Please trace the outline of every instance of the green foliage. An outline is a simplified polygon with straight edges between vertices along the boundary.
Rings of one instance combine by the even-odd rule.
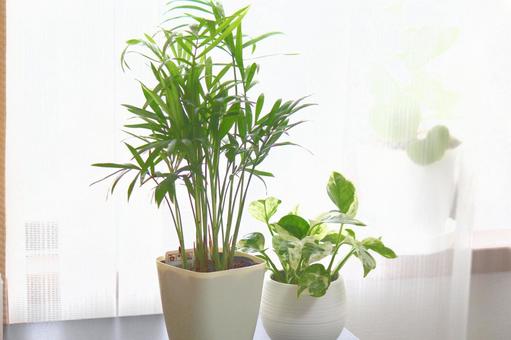
[[[247,235],[238,241],[237,247],[240,250],[247,253],[256,253],[264,251],[265,247],[265,239],[263,234],[256,232]]]
[[[357,207],[354,203],[356,202],[355,195],[355,188],[352,183],[347,180],[339,173],[333,172],[328,181],[327,186],[327,192],[332,202],[334,203],[341,213],[347,214],[349,216],[355,216]]]
[[[444,121],[455,112],[458,100],[458,95],[443,84],[442,80],[432,73],[429,67],[431,63],[449,50],[457,41],[459,34],[458,29],[453,27],[436,27],[423,26],[419,27],[408,27],[403,33],[402,45],[399,53],[393,53],[391,65],[397,65],[409,75],[405,80],[396,76],[384,67],[376,67],[372,77],[372,91],[374,98],[373,106],[371,110],[370,121],[372,126],[379,137],[393,148],[405,150],[409,158],[418,165],[427,166],[442,159],[446,151],[457,147],[461,143],[450,135],[447,126],[436,126],[429,130],[425,139],[420,138],[429,125],[428,121]],[[417,40],[423,42],[420,46],[416,44]]]
[[[121,179],[130,176],[128,199],[136,187],[153,185],[155,202],[168,208],[179,239],[184,267],[199,271],[207,271],[209,262],[213,262],[215,270],[229,269],[231,265],[248,190],[254,177],[263,180],[274,175],[259,168],[273,148],[293,143],[281,140],[298,122],[291,122],[292,115],[310,105],[302,103],[303,99],[291,101],[277,100],[273,103],[266,103],[264,94],[249,95],[254,89],[259,66],[250,56],[256,49],[257,44],[278,33],[272,32],[249,38],[241,28],[249,7],[244,7],[227,16],[219,3],[206,0],[176,0],[170,2],[168,13],[173,14],[155,34],[129,40],[121,56],[122,70],[129,70],[128,56],[133,55],[144,58],[152,75],[152,82],[139,84],[145,101],[139,105],[124,105],[135,121],[125,125],[126,131],[138,144],[126,145],[132,158],[129,163],[99,163],[94,166],[116,169],[108,178],[113,176],[112,193]],[[183,204],[189,204],[195,224],[194,264],[186,264],[185,249],[192,244],[184,241]],[[275,211],[279,202],[270,200],[258,216],[267,223]],[[187,190],[183,195],[178,189],[180,184]],[[254,213],[257,207],[249,209]]]
[[[371,251],[387,258],[396,258],[394,251],[384,245],[380,238],[366,238],[360,241],[356,239],[356,235],[354,231],[348,228],[344,229],[344,225],[365,226],[363,222],[355,219],[358,203],[355,187],[351,182],[335,171],[330,177],[327,186],[327,192],[331,200],[338,210],[332,210],[322,214],[308,222],[295,211],[282,217],[275,223],[270,223],[270,218],[274,216],[281,201],[273,197],[253,202],[250,211],[253,217],[263,222],[267,225],[272,236],[272,248],[280,263],[280,269],[266,253],[263,236],[259,233],[253,233],[248,235],[238,243],[239,249],[256,253],[266,261],[269,270],[273,272],[273,279],[285,283],[297,285],[297,295],[305,293],[311,296],[319,297],[325,294],[331,282],[339,277],[340,270],[351,256],[357,257],[361,262],[364,272],[364,277],[377,266]],[[338,261],[340,247],[346,248],[344,256]],[[329,259],[327,268],[318,261]],[[338,225],[338,230],[329,230],[330,225]],[[272,212],[265,215],[265,211]]]
[[[448,128],[444,126],[435,126],[429,131],[424,139],[414,139],[407,145],[406,151],[410,159],[420,165],[427,165],[435,162],[441,159],[446,151],[450,148],[451,137]]]
[[[304,237],[308,235],[308,230],[309,232],[310,227],[309,223],[303,218],[297,215],[291,214],[282,217],[276,224],[293,236],[299,239],[303,239]]]
[[[281,201],[273,197],[269,197],[264,200],[258,200],[250,203],[248,210],[251,215],[256,219],[260,221],[268,224],[270,220],[276,212]]]
[[[303,292],[307,292],[311,296],[316,297],[320,297],[327,293],[326,292],[330,284],[330,280],[328,272],[322,264],[316,263],[305,268],[298,279],[298,288],[297,292],[298,296]]]

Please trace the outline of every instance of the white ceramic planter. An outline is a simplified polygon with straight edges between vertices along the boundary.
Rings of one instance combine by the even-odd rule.
[[[345,325],[346,307],[345,287],[342,277],[333,282],[324,296],[317,298],[303,294],[297,299],[297,286],[277,282],[271,279],[271,273],[267,273],[261,303],[261,317],[265,330],[272,340],[337,340]]]
[[[223,271],[204,273],[195,272],[168,265],[163,262],[164,257],[157,258],[157,265],[163,310],[169,339],[174,340],[252,340],[257,321],[265,269],[265,265],[259,258],[244,254],[236,254],[248,257],[257,263],[256,265]]]
[[[411,161],[404,150],[368,145],[357,148],[357,188],[359,196],[364,203],[359,209],[358,214],[365,216],[363,221],[384,231],[384,239],[388,245],[399,246],[401,254],[433,253],[442,251],[452,246],[452,230],[449,221],[456,191],[456,170],[458,153],[461,147],[447,151],[441,160],[427,166],[419,165]],[[400,214],[392,214],[398,208]],[[373,171],[377,166],[378,172]]]

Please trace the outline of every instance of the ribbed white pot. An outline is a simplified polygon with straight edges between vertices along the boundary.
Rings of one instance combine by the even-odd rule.
[[[237,256],[245,256],[258,263],[252,266],[208,273],[199,273],[169,265],[164,263],[164,257],[157,258],[157,265],[163,311],[169,339],[174,340],[252,340],[257,321],[265,269],[265,265],[259,258],[245,254],[238,253]]]
[[[324,296],[318,298],[303,294],[297,299],[297,286],[277,282],[271,279],[271,273],[266,274],[261,304],[261,317],[265,330],[272,340],[337,340],[345,326],[346,306],[345,288],[342,276],[332,283]]]

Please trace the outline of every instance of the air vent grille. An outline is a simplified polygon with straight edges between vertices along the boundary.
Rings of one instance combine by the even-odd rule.
[[[28,255],[33,254],[35,255],[40,254],[56,253],[58,250],[58,227],[56,222],[27,222],[25,225],[25,247]]]
[[[61,312],[62,308],[60,286],[59,261],[59,249],[58,224],[55,222],[48,222],[29,222],[25,223],[25,248],[26,270],[26,278],[25,282],[27,301],[27,322],[33,322],[57,320],[61,319]]]
[[[29,308],[27,310],[28,313],[27,318],[29,322],[52,321],[61,319],[61,304],[59,286],[59,274],[55,272],[53,273],[28,274],[26,287],[27,291],[27,303]]]

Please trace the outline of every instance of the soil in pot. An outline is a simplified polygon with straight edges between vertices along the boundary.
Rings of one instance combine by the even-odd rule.
[[[247,267],[252,266],[258,264],[251,259],[247,257],[241,256],[234,256],[232,266],[228,269],[233,269]],[[181,258],[176,252],[167,252],[165,256],[166,260],[160,261],[166,264],[177,267],[182,267],[182,263]],[[215,272],[214,263],[210,260],[208,264],[208,272]],[[193,253],[187,253],[189,263],[194,263],[193,258]],[[191,268],[188,270],[195,271],[195,268]]]

